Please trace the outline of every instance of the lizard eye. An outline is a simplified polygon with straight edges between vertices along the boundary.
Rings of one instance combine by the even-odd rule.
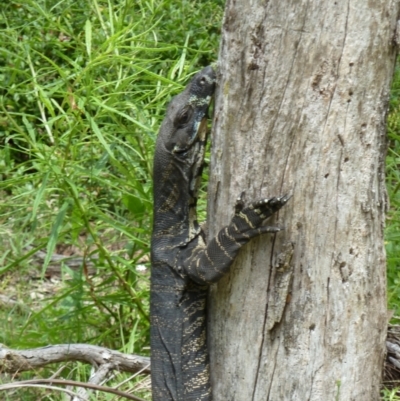
[[[192,115],[192,109],[190,108],[185,108],[178,116],[177,120],[177,124],[178,126],[182,126],[188,123]]]

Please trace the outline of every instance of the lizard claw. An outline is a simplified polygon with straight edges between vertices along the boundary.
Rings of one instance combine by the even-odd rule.
[[[276,212],[284,206],[288,201],[292,195],[287,194],[280,197],[273,197],[268,199],[264,199],[254,202],[251,206],[256,213],[263,219],[267,218]]]
[[[235,207],[235,214],[238,214],[243,210],[244,206],[244,201],[245,191],[243,191],[236,200]]]
[[[277,197],[277,199],[281,204],[282,206],[286,204],[292,197],[292,194],[286,194],[286,195],[279,197]]]

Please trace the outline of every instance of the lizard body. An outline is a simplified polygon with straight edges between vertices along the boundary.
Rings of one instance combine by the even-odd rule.
[[[275,227],[262,226],[263,221],[281,208],[289,200],[288,196],[260,200],[245,207],[241,201],[236,204],[235,213],[230,224],[224,228],[207,244],[197,220],[196,210],[197,196],[205,153],[207,111],[215,89],[216,75],[212,67],[206,67],[195,76],[182,93],[173,98],[169,106],[157,139],[154,161],[154,219],[151,246],[151,259],[152,263],[150,300],[151,332],[151,366],[153,401],[212,401],[206,333],[206,303],[208,287],[227,273],[240,248],[252,238],[263,233],[280,231]]]

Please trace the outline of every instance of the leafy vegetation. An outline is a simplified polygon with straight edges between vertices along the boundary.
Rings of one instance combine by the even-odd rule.
[[[388,118],[388,127],[389,147],[386,162],[386,167],[387,188],[390,205],[387,215],[387,219],[385,235],[387,259],[388,308],[393,311],[393,323],[400,324],[400,66],[398,61],[396,68],[392,86],[390,105],[390,112]],[[400,401],[400,389],[393,389],[383,389],[383,401]]]
[[[0,11],[0,111],[0,273],[3,279],[0,285],[0,293],[15,296],[29,307],[24,309],[17,307],[0,312],[0,342],[12,348],[42,346],[46,344],[88,342],[132,353],[148,354],[149,325],[148,316],[148,262],[152,201],[152,156],[155,137],[169,99],[182,88],[193,73],[216,59],[222,11],[222,2],[149,0],[22,0],[5,2]],[[53,253],[78,254],[83,259],[77,270],[62,263],[60,274],[53,274],[44,282],[40,279],[51,270]],[[88,372],[82,365],[78,371],[67,371],[66,377],[86,376]],[[31,389],[13,399],[38,399]],[[38,249],[44,251],[44,259],[38,262],[33,256]],[[44,396],[40,399],[57,399],[55,394]],[[87,274],[91,270],[97,272],[95,276]]]
[[[387,217],[386,238],[388,290],[388,307],[394,311],[394,318],[397,323],[400,319],[400,222],[400,65],[398,64],[396,69],[392,87],[390,110],[388,122],[389,147],[387,157],[387,187],[390,203],[390,207]]]
[[[93,343],[132,353],[148,354],[148,261],[151,220],[151,161],[155,137],[167,103],[171,96],[179,91],[195,71],[216,59],[223,1],[117,0],[9,0],[2,5],[0,12],[0,250],[0,293],[19,300],[23,305],[0,309],[0,342],[12,348],[23,348],[70,342]],[[390,143],[387,159],[387,178],[390,207],[386,232],[386,244],[388,260],[388,303],[396,318],[400,315],[400,68],[394,78],[388,128]],[[1,394],[5,400],[59,400],[59,394],[30,389]],[[51,258],[52,253],[81,255],[78,270],[62,262],[59,274],[47,274],[54,262]],[[89,369],[78,363],[65,368],[61,375],[86,381]],[[396,400],[396,391],[386,391],[383,399]],[[37,250],[45,250],[43,260],[37,261],[33,256]],[[34,373],[48,378],[49,370]],[[149,397],[148,391],[138,391],[138,395]]]

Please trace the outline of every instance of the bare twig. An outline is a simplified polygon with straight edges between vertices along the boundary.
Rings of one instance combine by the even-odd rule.
[[[114,387],[117,388],[132,380],[134,378],[145,371],[145,370],[150,368],[150,365],[147,365],[142,369],[118,384],[118,385]]]
[[[67,265],[70,269],[75,270],[79,269],[84,263],[89,274],[93,274],[97,271],[95,270],[93,260],[98,259],[98,255],[92,255],[91,257],[85,258],[81,256],[67,256],[53,253],[50,258],[50,265],[47,267],[46,272],[52,274],[61,274],[61,265],[63,264]],[[33,258],[42,264],[47,257],[47,253],[43,251],[39,250],[33,254]],[[29,251],[33,249],[33,246],[26,246],[25,249]]]
[[[0,385],[0,391],[4,391],[23,388],[29,387],[33,387],[42,388],[63,392],[71,396],[76,396],[76,394],[72,391],[71,390],[58,387],[49,385],[37,384],[25,384],[25,382],[13,382],[15,383],[3,384],[5,385]]]
[[[35,379],[31,380],[19,381],[15,383],[0,385],[0,391],[3,391],[18,388],[18,387],[35,386],[35,387],[42,384],[45,385],[62,385],[64,386],[69,385],[77,387],[81,387],[113,394],[132,400],[137,401],[146,401],[141,398],[135,396],[128,393],[117,390],[112,388],[90,383],[85,383],[71,380],[51,379]]]
[[[97,371],[90,376],[89,383],[91,383],[97,385],[101,385],[101,382],[107,378],[107,377],[114,368],[113,364],[109,363],[108,363],[101,365]],[[91,391],[86,391],[86,389],[82,387],[77,391],[77,392],[76,396],[71,400],[74,401],[81,401],[79,400],[87,401],[89,400],[90,392]]]

